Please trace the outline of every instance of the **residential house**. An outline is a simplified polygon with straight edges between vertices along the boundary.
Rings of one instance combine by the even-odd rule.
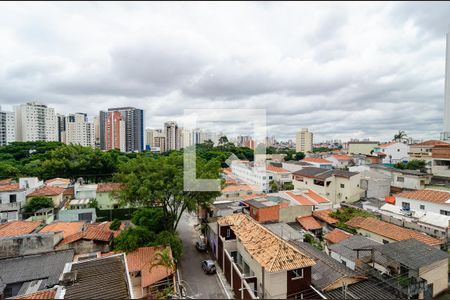
[[[367,276],[363,276],[347,267],[341,263],[332,258],[324,252],[305,242],[292,242],[290,243],[301,252],[313,258],[315,262],[311,269],[312,273],[312,285],[322,293],[324,294],[327,299],[397,299],[396,296],[389,292],[388,286],[379,281]]]
[[[82,184],[78,182],[74,184],[74,195],[75,199],[96,199],[96,196],[97,184]]]
[[[31,193],[27,195],[26,200],[27,198],[27,202],[34,197],[47,197],[51,199],[53,203],[54,207],[60,207],[63,203],[63,194],[65,190],[64,188],[58,187],[48,186],[44,186],[37,189]]]
[[[248,200],[244,203],[248,204],[250,212],[250,216],[257,221],[261,223],[270,222],[279,222],[279,215],[280,205],[283,205],[283,202],[271,201],[265,198],[261,198],[263,199]],[[285,205],[288,206],[287,202]]]
[[[253,162],[237,160],[233,160],[231,164],[231,168],[233,176],[237,179],[247,184],[255,187],[258,192],[266,192],[270,191],[270,181],[274,180],[273,173],[267,171],[266,166],[254,166]]]
[[[360,234],[377,242],[385,244],[412,238],[416,239],[431,246],[439,248],[444,242],[440,240],[419,232],[392,224],[370,217],[366,218],[362,217],[354,217],[345,224],[355,229]]]
[[[403,298],[414,299],[434,299],[440,294],[444,292],[448,289],[448,262],[449,254],[445,252],[423,243],[414,239],[409,239],[383,245],[373,245],[370,250],[374,254],[363,257],[367,265],[366,270],[371,274],[375,275],[385,281],[397,281],[400,276],[403,280],[401,285],[397,284],[397,290],[403,294]],[[369,267],[375,267],[375,270]]]
[[[9,222],[2,224],[0,224],[0,238],[16,236],[28,234],[38,231],[38,228],[41,226],[42,222],[40,221],[9,221]]]
[[[300,170],[305,167],[313,167],[313,165],[309,163],[302,160],[298,161],[294,160],[289,160],[291,161],[282,162],[282,168],[287,170],[291,172],[291,173],[296,171]]]
[[[352,234],[337,228],[329,232],[324,235],[324,239],[326,242],[329,249],[331,245],[337,244],[353,236]]]
[[[125,223],[122,222],[117,230],[114,230],[110,229],[112,222],[104,221],[106,222],[85,224],[85,227],[86,229],[93,228],[100,230],[106,231],[110,231],[113,233],[114,237],[116,237],[124,230],[126,226]]]
[[[331,231],[335,228],[335,224],[339,222],[337,219],[329,215],[333,211],[330,209],[326,209],[324,210],[315,210],[313,213],[313,217],[321,224],[322,228],[326,231]]]
[[[116,195],[115,197],[113,192],[119,191],[121,188],[122,184],[120,183],[99,183],[97,186],[96,195],[96,199],[98,203],[98,208],[101,209],[115,209],[120,207],[119,200]]]
[[[246,184],[238,184],[234,185],[229,185],[224,187],[221,192],[221,196],[216,199],[219,200],[242,200],[244,196],[249,195],[254,195],[259,193],[257,193],[257,189],[255,186]]]
[[[55,299],[131,299],[135,298],[133,292],[131,281],[127,268],[125,253],[121,253],[105,257],[83,260],[75,262],[68,262],[64,268],[64,272],[61,276],[61,283],[62,287],[58,289]]]
[[[79,232],[71,235],[65,238],[57,245],[56,249],[73,249],[75,252],[75,254],[82,254],[94,252],[100,252],[104,253],[112,251],[112,245],[114,237],[114,233],[112,231],[95,228],[87,228],[85,231]]]
[[[16,299],[14,300],[25,299],[55,299],[57,290],[57,288],[49,288],[51,289],[46,289],[31,293],[25,294],[11,298],[9,299]]]
[[[333,244],[328,246],[329,254],[330,256],[354,271],[360,263],[358,260],[358,254],[356,249],[361,249],[373,246],[380,245],[379,243],[375,241],[360,235],[353,235],[349,234],[351,235]]]
[[[384,164],[394,164],[400,162],[407,162],[409,159],[409,145],[405,143],[399,142],[388,142],[390,143],[381,144],[378,146],[374,147],[374,155],[378,155],[383,157],[382,162]]]
[[[311,206],[311,211],[316,210],[324,209],[328,209],[332,207],[331,201],[314,191],[310,189],[305,189],[303,190],[282,191],[276,194],[285,199],[289,199],[293,203],[298,203],[298,204],[306,207]],[[312,214],[307,214],[310,215]]]
[[[346,169],[352,165],[353,164],[353,160],[352,157],[347,155],[334,154],[330,156],[325,159],[331,162],[333,167],[335,168],[342,169]]]
[[[322,227],[320,223],[312,216],[300,216],[302,217],[297,217],[297,221],[302,228],[307,231],[308,231],[317,237],[320,237],[322,233]]]
[[[67,238],[67,237],[80,232],[82,231],[84,226],[85,222],[72,222],[56,221],[43,227],[39,232],[41,233],[52,232],[56,233],[57,232],[62,232],[63,234],[63,238]]]
[[[433,176],[445,178],[448,184],[448,182],[450,178],[450,144],[446,145],[436,145],[432,150],[432,172]]]
[[[281,167],[281,162],[278,167],[272,164],[267,165],[266,167],[266,171],[269,177],[271,176],[273,181],[280,185],[280,190],[284,184],[287,183],[291,183],[292,181],[291,172],[288,170]]]
[[[63,208],[58,211],[58,220],[63,221],[69,222],[76,221],[95,222],[97,218],[96,211],[96,209],[94,208],[71,209],[67,209]]]
[[[155,254],[162,251],[169,251],[171,257],[171,252],[172,254],[170,247],[158,246],[160,247],[141,247],[133,251],[126,254],[126,260],[135,298],[140,299],[149,295],[154,295],[156,291],[169,287],[175,287],[175,267],[169,268],[171,267],[160,265],[152,265],[156,259]]]
[[[433,162],[432,153],[432,149],[436,146],[441,146],[441,145],[445,146],[449,144],[445,142],[440,140],[428,140],[421,143],[415,144],[410,145],[410,147],[409,156],[410,160],[424,160],[426,163],[426,167],[428,171],[428,173],[432,173],[432,160]]]
[[[394,195],[395,199],[395,205],[401,207],[403,211],[420,211],[428,213],[432,213],[447,216],[447,219],[450,223],[450,192],[446,191],[433,190],[429,189],[424,190],[410,191],[405,191],[401,193]]]
[[[45,185],[49,186],[65,188],[65,189],[69,187],[71,183],[71,181],[70,179],[62,178],[54,178],[45,181]]]
[[[370,170],[365,170],[360,172],[361,176],[361,182],[360,187],[365,191],[364,198],[380,198],[384,199],[384,197],[390,195],[391,185],[391,177],[388,175],[368,169]]]
[[[365,170],[372,170],[385,175],[389,176],[391,179],[391,188],[398,192],[404,189],[424,189],[426,185],[430,184],[432,176],[430,174],[415,170],[406,170],[398,169],[393,167],[381,165],[371,165],[367,166],[350,167],[350,171],[354,171],[361,172]]]
[[[58,285],[60,276],[64,269],[65,264],[72,261],[74,254],[73,250],[64,250],[62,251],[52,251],[43,253],[3,259],[0,259],[0,277],[3,284],[0,285],[0,298],[4,299],[32,293],[51,288]]]
[[[305,157],[302,161],[312,165],[312,167],[320,168],[325,169],[332,169],[333,165],[334,164],[330,161],[326,159],[321,158],[309,157]]]
[[[320,296],[311,285],[311,267],[315,264],[314,260],[271,232],[248,216],[243,214],[235,214],[218,219],[217,223],[218,241],[218,266],[223,270],[225,277],[232,288],[236,299],[249,299],[262,298],[266,299],[307,298],[320,298]]]
[[[8,179],[0,181],[0,220],[19,220],[22,208],[26,205],[26,195],[34,191],[38,186],[42,185],[42,181],[39,181],[37,177],[32,177],[30,178],[20,178],[18,183],[14,182],[12,179]]]
[[[350,141],[352,142],[348,142],[348,154],[358,154],[371,155],[373,151],[373,149],[379,145],[379,142],[369,141]]]
[[[334,204],[338,204],[342,202],[353,202],[359,200],[363,192],[360,186],[361,177],[359,173],[342,170],[328,170],[320,168],[316,168],[308,167],[293,173],[293,184],[296,189],[310,189],[328,199]]]

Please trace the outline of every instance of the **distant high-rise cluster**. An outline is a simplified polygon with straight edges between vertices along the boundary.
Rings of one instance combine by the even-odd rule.
[[[302,128],[301,130],[297,132],[296,139],[296,151],[299,152],[307,153],[308,152],[312,152],[313,146],[313,133],[309,132],[307,128]]]

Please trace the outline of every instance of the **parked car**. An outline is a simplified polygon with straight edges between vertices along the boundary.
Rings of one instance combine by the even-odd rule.
[[[210,260],[206,260],[202,261],[202,268],[206,275],[207,274],[214,274],[216,273],[216,269],[214,261]]]
[[[195,245],[196,249],[201,252],[205,252],[207,249],[207,247],[205,243],[201,240],[199,241],[197,241]]]

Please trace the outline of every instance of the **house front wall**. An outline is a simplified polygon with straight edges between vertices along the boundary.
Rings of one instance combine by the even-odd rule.
[[[313,210],[313,206],[311,205],[297,205],[293,206],[287,206],[289,207],[280,208],[279,213],[279,221],[288,223],[289,222],[296,222],[296,218],[300,216],[309,216],[311,215]]]
[[[357,144],[359,143],[353,144],[354,143],[349,143],[348,148],[348,153],[353,154],[361,154],[370,155],[372,150],[379,145],[376,143],[365,143]]]
[[[0,204],[3,204],[10,203],[11,194],[12,195],[16,195],[16,202],[21,202],[25,201],[26,195],[25,191],[14,191],[10,192],[4,192],[0,193]]]
[[[330,250],[330,256],[341,263],[345,264],[347,267],[353,270],[355,270],[355,262],[349,259],[344,257],[337,253]]]
[[[415,211],[424,212],[422,213],[430,212],[438,214],[441,214],[441,210],[444,210],[450,212],[450,204],[442,203],[436,203],[428,201],[425,201],[407,198],[400,197],[396,197],[395,205],[399,207],[402,207],[402,203],[408,203],[410,207],[410,210]],[[448,216],[449,222],[450,220],[450,216]]]
[[[119,201],[114,198],[112,192],[97,192],[96,195],[96,199],[98,203],[98,207],[101,209],[110,209],[114,208],[114,205],[118,205],[119,203]]]
[[[363,191],[360,187],[361,176],[358,174],[349,178],[339,177],[335,177],[333,186],[335,190],[335,203],[346,202],[354,202],[359,200]],[[345,187],[341,187],[341,183],[343,186]]]
[[[396,242],[396,240],[391,239],[377,234],[373,232],[368,231],[364,229],[359,228],[357,229],[356,229],[358,233],[359,234],[363,236],[373,240],[379,243],[384,243],[384,241],[387,241],[389,243]]]
[[[432,165],[431,170],[433,175],[442,177],[446,177],[450,178],[450,158],[433,158],[432,161]]]
[[[393,173],[392,176],[392,185],[396,187],[402,188],[413,189],[424,189],[426,184],[430,184],[430,179],[427,177],[417,176],[405,174],[397,173]]]
[[[420,268],[419,272],[419,276],[427,281],[427,283],[433,283],[433,292],[432,296],[434,297],[448,288],[448,258],[434,263],[424,267]]]

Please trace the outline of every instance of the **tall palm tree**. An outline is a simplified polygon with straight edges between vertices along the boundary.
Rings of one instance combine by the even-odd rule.
[[[406,140],[407,135],[405,131],[401,130],[399,130],[397,134],[394,135],[394,141],[402,142],[402,141]]]
[[[167,285],[169,288],[170,284],[169,275],[170,275],[170,271],[174,271],[175,265],[172,255],[171,250],[168,246],[162,250],[155,252],[153,256],[152,260],[150,263],[150,271],[155,267],[160,266],[165,268],[167,276],[166,279]]]

